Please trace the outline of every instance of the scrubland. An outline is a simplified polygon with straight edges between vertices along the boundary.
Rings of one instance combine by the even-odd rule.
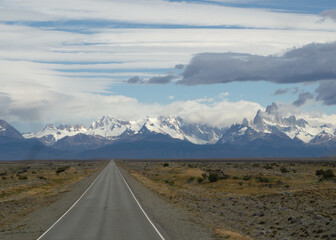
[[[26,227],[22,220],[31,213],[40,208],[51,204],[62,197],[64,193],[72,190],[76,183],[103,168],[108,163],[101,161],[10,161],[6,162],[0,162],[0,233],[11,233],[23,231]]]
[[[118,161],[119,166],[127,169],[132,176],[166,200],[178,207],[185,209],[192,220],[204,226],[212,229],[214,239],[336,239],[336,161],[330,161],[265,161],[233,161]]]

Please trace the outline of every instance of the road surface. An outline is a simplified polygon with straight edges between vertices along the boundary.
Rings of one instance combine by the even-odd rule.
[[[103,240],[107,239],[112,240],[162,240],[164,238],[154,224],[148,218],[126,183],[114,161],[111,161],[81,198],[55,224],[41,236],[38,240],[90,240]]]

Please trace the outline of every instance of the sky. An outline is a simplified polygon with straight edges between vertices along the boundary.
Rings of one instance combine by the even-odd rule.
[[[47,124],[83,123],[88,126],[92,121],[105,115],[109,115],[121,120],[133,120],[146,116],[170,115],[179,116],[190,122],[206,123],[213,126],[224,127],[240,122],[245,118],[252,119],[258,109],[264,110],[267,105],[276,102],[282,106],[283,115],[294,114],[308,120],[313,124],[328,123],[336,126],[336,2],[332,0],[258,0],[191,0],[187,1],[139,0],[62,0],[56,1],[32,0],[28,1],[14,0],[0,0],[0,118],[9,122],[22,132],[37,131]]]

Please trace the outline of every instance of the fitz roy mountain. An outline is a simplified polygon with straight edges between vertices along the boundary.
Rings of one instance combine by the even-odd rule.
[[[74,126],[68,125],[56,126],[49,124],[42,130],[35,133],[27,133],[23,135],[4,120],[0,120],[0,160],[43,159],[84,159],[107,158],[130,158],[139,159],[148,158],[153,159],[162,158],[227,158],[260,157],[327,157],[336,155],[336,129],[330,125],[313,126],[303,119],[298,119],[294,116],[282,117],[277,105],[273,103],[263,111],[259,110],[253,120],[244,119],[241,124],[235,124],[228,128],[218,128],[205,124],[188,123],[179,117],[166,116],[154,117],[145,117],[135,121],[122,121],[109,116],[105,116],[92,123],[88,128],[80,124]]]
[[[259,110],[252,121],[243,120],[242,124],[236,124],[225,130],[222,137],[218,142],[221,143],[233,143],[241,145],[248,144],[257,140],[265,140],[275,138],[283,139],[283,141],[288,140],[288,142],[304,143],[308,145],[329,144],[334,144],[336,139],[336,129],[325,124],[320,126],[310,126],[308,122],[303,119],[297,119],[294,115],[287,118],[282,117],[278,110],[278,106],[274,103],[267,107],[265,113]]]

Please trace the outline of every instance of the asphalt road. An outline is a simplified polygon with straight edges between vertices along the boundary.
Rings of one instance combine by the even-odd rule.
[[[105,168],[92,185],[72,207],[46,232],[37,240],[61,240],[59,239],[80,240],[99,240],[111,239],[122,240],[159,240],[164,238],[154,224],[148,218],[121,175],[115,163],[112,160],[109,165]]]

